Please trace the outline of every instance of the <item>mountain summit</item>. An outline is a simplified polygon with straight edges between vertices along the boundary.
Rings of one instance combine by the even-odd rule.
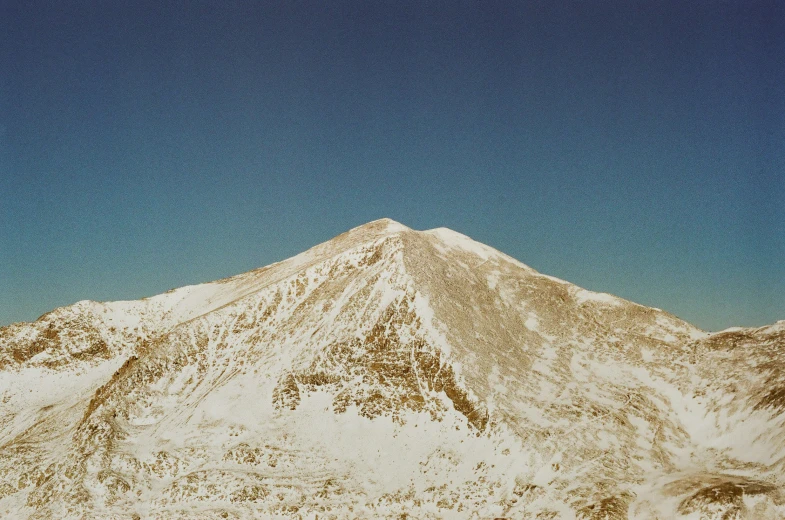
[[[190,518],[559,518],[616,519],[636,518],[785,519],[785,322],[757,329],[736,329],[710,335],[667,313],[609,295],[591,292],[539,272],[496,250],[446,228],[416,231],[386,218],[353,229],[288,260],[219,281],[181,288],[143,300],[104,303],[85,301],[55,310],[32,322],[0,328],[0,517],[17,518],[183,519]]]

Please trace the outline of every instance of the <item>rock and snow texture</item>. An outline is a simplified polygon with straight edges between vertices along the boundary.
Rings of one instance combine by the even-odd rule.
[[[348,518],[403,518],[785,519],[785,321],[759,329],[733,329],[709,335],[667,313],[590,291],[539,273],[504,254],[445,228],[419,232],[385,219],[356,228],[291,259],[221,281],[183,288],[140,301],[103,303],[85,301],[50,312],[34,322],[0,328],[0,517],[25,519]]]

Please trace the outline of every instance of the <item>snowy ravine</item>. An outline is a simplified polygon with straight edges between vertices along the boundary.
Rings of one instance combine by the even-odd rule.
[[[542,519],[785,519],[785,322],[757,329],[732,329],[710,335],[669,314],[606,294],[594,293],[536,271],[510,257],[446,228],[418,232],[385,218],[353,229],[294,258],[224,280],[180,289],[139,301],[101,303],[86,301],[52,311],[35,322],[0,327],[0,518],[23,519],[479,518]]]

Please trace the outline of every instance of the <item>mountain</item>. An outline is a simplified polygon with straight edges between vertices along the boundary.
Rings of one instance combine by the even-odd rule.
[[[360,226],[291,259],[220,281],[178,289],[144,300],[104,303],[85,301],[51,311],[32,323],[18,323],[0,329],[0,516],[5,518],[174,519],[306,518],[769,519],[785,518],[785,322],[757,329],[732,329],[710,335],[662,310],[645,307],[607,294],[594,293],[536,271],[498,251],[445,228],[417,232],[385,218]]]

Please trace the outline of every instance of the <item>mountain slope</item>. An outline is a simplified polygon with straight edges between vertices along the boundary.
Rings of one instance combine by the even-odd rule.
[[[136,302],[82,302],[42,316],[37,322],[0,328],[0,513],[17,518],[119,518],[392,517],[630,518],[780,518],[785,514],[783,487],[785,382],[782,325],[709,335],[667,313],[583,289],[540,273],[497,251],[447,229],[418,232],[386,219],[356,228],[289,260],[214,283],[188,287]]]

